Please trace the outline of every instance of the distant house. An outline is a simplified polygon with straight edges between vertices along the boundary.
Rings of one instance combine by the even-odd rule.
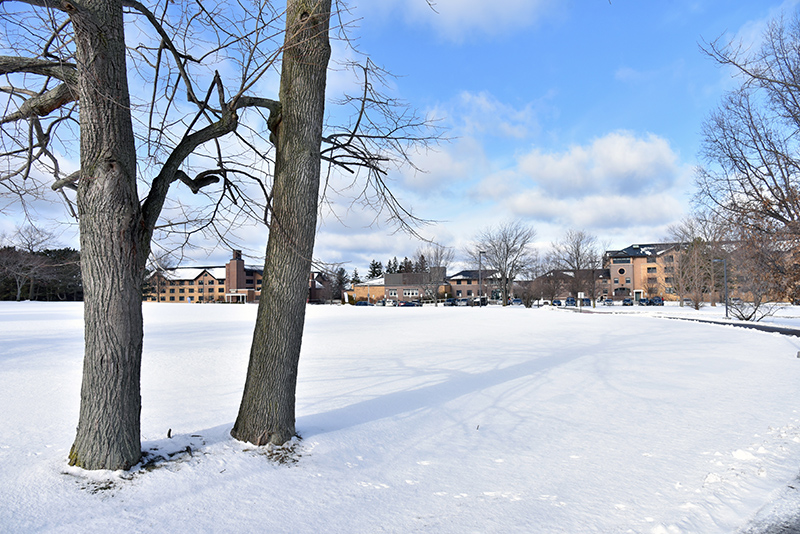
[[[309,275],[309,290],[308,303],[324,303],[329,302],[332,298],[332,285],[328,275],[323,272],[312,271]]]
[[[433,267],[429,271],[421,273],[394,273],[353,285],[347,293],[357,301],[368,301],[372,303],[384,301],[394,303],[405,301],[439,300],[445,297],[447,291],[446,272],[445,267]]]
[[[501,278],[498,271],[485,269],[480,271],[476,270],[463,270],[448,278],[450,296],[456,298],[465,298],[483,296],[494,299],[501,298],[500,294],[501,288]]]

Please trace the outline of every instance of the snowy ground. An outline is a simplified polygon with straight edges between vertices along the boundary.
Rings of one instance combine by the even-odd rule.
[[[303,437],[285,463],[274,462],[266,451],[232,440],[228,434],[240,401],[255,311],[252,305],[145,304],[146,331],[142,386],[142,446],[165,456],[187,449],[159,467],[127,473],[88,473],[65,466],[77,422],[82,354],[81,304],[0,303],[0,532],[189,532],[397,533],[542,532],[729,533],[797,506],[793,487],[800,467],[799,338],[736,328],[658,318],[665,313],[721,317],[725,308],[608,308],[592,314],[545,308],[390,308],[309,306],[298,389],[297,426]],[[800,308],[786,308],[775,321],[800,327]]]

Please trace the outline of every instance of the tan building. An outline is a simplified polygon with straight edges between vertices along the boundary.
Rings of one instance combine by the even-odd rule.
[[[235,250],[231,260],[224,266],[200,267],[181,267],[157,270],[150,278],[144,296],[145,301],[172,303],[189,302],[207,303],[212,302],[255,302],[259,300],[261,291],[262,269],[246,266],[242,258],[241,251]]]
[[[666,300],[678,300],[674,287],[675,264],[678,247],[673,243],[663,243],[661,244],[635,244],[619,251],[606,251],[604,258],[604,268],[608,269],[608,279],[603,282],[605,289],[609,289],[607,295],[611,298],[619,299],[629,297],[637,301],[643,298],[651,298],[655,296],[660,296]]]

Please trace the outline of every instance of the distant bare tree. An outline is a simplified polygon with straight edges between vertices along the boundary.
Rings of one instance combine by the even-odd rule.
[[[739,320],[757,321],[774,314],[780,306],[776,302],[785,291],[786,279],[780,275],[781,271],[796,268],[791,258],[782,251],[780,242],[775,239],[775,234],[749,230],[740,230],[736,236],[736,242],[728,263],[731,279],[738,297],[730,302],[730,313]]]
[[[477,267],[480,262],[484,268],[489,268],[497,271],[500,277],[503,305],[508,305],[510,285],[518,275],[526,271],[536,260],[536,250],[531,246],[536,235],[536,230],[518,221],[514,221],[502,224],[496,228],[490,227],[481,231],[476,237],[474,245],[468,248],[466,252],[472,263]]]
[[[423,264],[426,265],[426,271],[430,276],[421,283],[421,288],[426,298],[431,299],[438,307],[439,295],[439,290],[444,282],[444,278],[455,256],[453,249],[436,243],[429,243],[418,248],[414,256],[414,264],[418,266]]]
[[[551,244],[549,255],[549,261],[555,268],[565,271],[573,271],[573,276],[570,290],[576,298],[580,292],[591,293],[593,301],[596,296],[595,286],[596,272],[602,265],[602,252],[599,247],[597,237],[583,230],[570,229],[560,240]]]
[[[710,286],[711,274],[713,267],[709,243],[702,237],[701,222],[695,217],[691,216],[683,219],[680,223],[670,226],[668,240],[678,243],[674,262],[673,285],[679,297],[681,306],[685,297],[691,298],[693,307],[698,310],[703,304],[705,292],[707,293]]]

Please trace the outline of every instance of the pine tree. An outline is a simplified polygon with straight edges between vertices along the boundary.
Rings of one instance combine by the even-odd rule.
[[[370,279],[380,278],[383,274],[383,267],[381,262],[374,260],[372,260],[370,264],[370,268],[368,273],[367,278]]]
[[[399,268],[398,272],[403,273],[410,273],[414,272],[414,266],[413,262],[406,257],[404,257],[404,259],[402,263]]]
[[[418,259],[414,267],[414,272],[423,273],[428,272],[429,268],[428,263],[424,255],[421,254]]]
[[[386,267],[385,274],[396,274],[398,271],[398,261],[396,257],[394,257],[393,260],[389,260],[387,263]]]
[[[351,283],[355,285],[361,283],[362,281],[359,276],[357,268],[354,268],[353,275],[352,273],[351,279]]]

